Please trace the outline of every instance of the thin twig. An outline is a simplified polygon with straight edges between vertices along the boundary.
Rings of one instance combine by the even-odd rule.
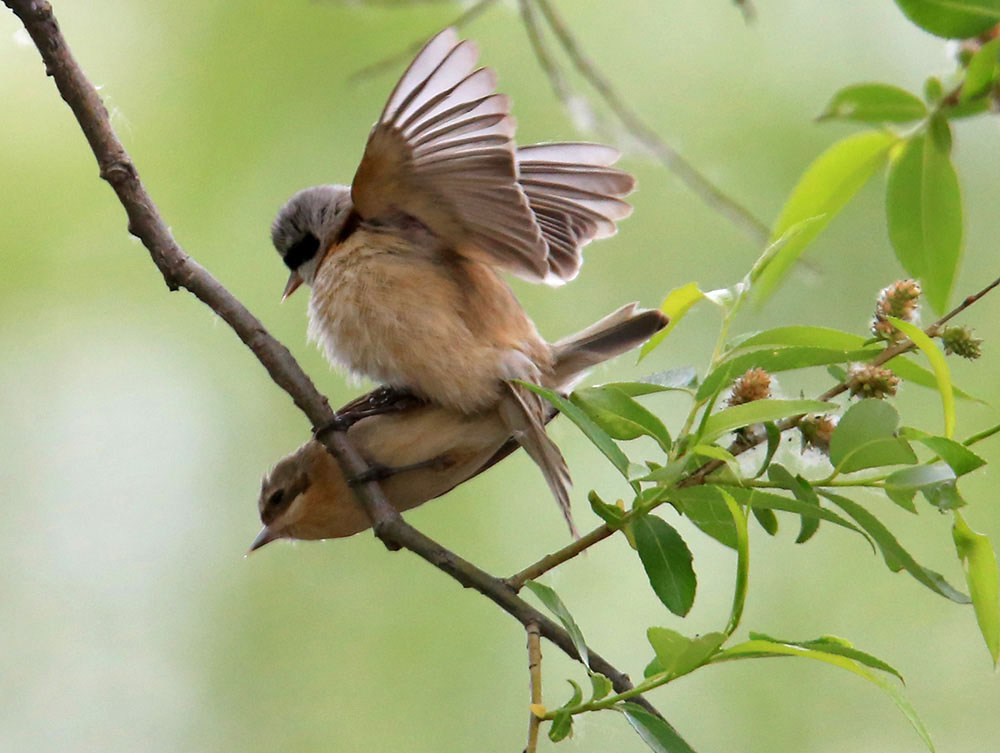
[[[603,523],[579,539],[539,560],[506,579],[508,586],[516,591],[520,590],[526,581],[533,580],[578,555],[595,544],[611,536],[617,530]],[[958,306],[924,329],[927,336],[934,337],[946,323],[1000,285],[999,277],[978,292],[965,298]],[[687,488],[705,483],[708,476],[723,466],[725,462],[718,460],[711,460],[698,468],[678,483],[678,487]],[[888,347],[869,362],[873,365],[879,366],[913,349],[916,345],[907,338]],[[736,456],[757,446],[765,440],[766,436],[757,434],[737,439],[727,448],[730,454]],[[849,381],[840,382],[820,395],[817,400],[827,402],[849,389]],[[805,416],[801,415],[785,418],[775,424],[781,433],[796,427]]]
[[[712,209],[746,232],[758,245],[765,246],[771,236],[768,225],[755,216],[752,212],[711,182],[676,150],[666,142],[625,103],[607,78],[586,55],[562,18],[549,0],[534,0],[550,25],[576,69],[595,90],[628,131],[646,147],[660,158],[662,162],[684,182],[690,190]]]
[[[44,0],[3,0],[6,5],[19,17],[38,49],[60,93],[76,117],[97,159],[101,176],[111,184],[128,215],[128,231],[139,238],[148,250],[170,290],[187,289],[228,323],[266,369],[277,385],[287,392],[317,430],[317,435],[341,466],[346,476],[356,476],[367,470],[367,464],[348,441],[345,432],[333,430],[334,412],[286,348],[271,336],[247,308],[179,247],[142,184],[132,161],[113,130],[102,100],[74,59],[60,31],[49,3]],[[390,549],[406,548],[447,573],[464,586],[474,588],[524,624],[536,623],[541,634],[573,658],[581,660],[568,633],[521,599],[504,582],[479,569],[405,523],[385,497],[376,481],[352,487],[373,521],[375,534]],[[608,676],[620,693],[633,687],[628,677],[591,651],[591,668]],[[643,698],[641,704],[659,717],[659,712]]]
[[[397,53],[381,59],[352,73],[347,80],[351,85],[374,77],[386,71],[391,70],[410,60],[422,47],[426,43],[426,39],[421,38]],[[470,23],[494,4],[497,0],[479,0],[446,25],[459,28]]]
[[[541,711],[542,697],[541,652],[539,626],[534,623],[530,623],[526,626],[529,677],[530,685],[530,701],[528,742],[523,753],[536,753],[541,718],[534,711]]]

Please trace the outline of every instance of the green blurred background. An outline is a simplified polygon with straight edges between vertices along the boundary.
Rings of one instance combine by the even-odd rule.
[[[0,749],[12,751],[520,751],[528,722],[524,633],[512,619],[408,553],[389,554],[369,533],[332,543],[273,544],[246,560],[243,554],[259,527],[255,505],[261,474],[308,437],[308,423],[224,324],[187,293],[168,294],[143,248],[125,232],[124,212],[98,176],[94,158],[14,16],[0,14],[0,248],[0,484],[5,510],[0,531]],[[358,393],[305,340],[305,294],[278,305],[285,272],[269,243],[268,226],[278,206],[298,187],[350,179],[369,129],[400,69],[348,86],[348,74],[440,29],[458,10],[447,2],[392,10],[318,2],[56,1],[56,11],[75,55],[106,100],[115,125],[179,242],[249,306],[292,351],[336,405]],[[810,122],[836,88],[880,79],[919,91],[924,76],[952,69],[946,45],[908,24],[890,0],[762,0],[751,26],[727,0],[587,2],[560,2],[590,53],[640,113],[704,172],[769,222],[807,163],[851,128]],[[839,634],[903,669],[911,698],[943,751],[994,750],[1000,688],[970,609],[946,602],[905,576],[890,574],[859,538],[826,526],[807,547],[792,544],[797,521],[788,520],[774,541],[753,526],[751,590],[743,627],[794,638]],[[905,720],[875,688],[848,674],[808,662],[776,661],[709,668],[653,694],[651,698],[698,751],[912,751],[922,747]],[[670,288],[696,279],[705,290],[736,281],[759,249],[696,199],[662,165],[633,153],[623,163],[640,177],[634,215],[615,238],[590,246],[580,278],[560,290],[514,284],[543,333],[555,339],[632,300],[656,306]],[[612,539],[546,578],[570,605],[594,649],[637,677],[651,655],[643,630],[657,623],[691,634],[719,628],[728,614],[735,556],[672,516],[690,542],[701,586],[695,609],[683,622],[664,611],[623,539]],[[739,321],[743,330],[788,323],[820,324],[864,331],[877,289],[902,275],[888,250],[881,177],[847,206],[769,307]],[[493,573],[508,574],[567,542],[563,523],[531,461],[521,455],[407,517],[417,527]],[[514,99],[522,142],[580,138],[531,55],[513,4],[500,4],[468,29]],[[996,276],[998,135],[995,117],[958,124],[956,158],[967,206],[966,260],[956,288],[962,296]],[[946,519],[925,507],[918,519],[874,497],[868,502],[922,562],[962,584]],[[594,383],[705,361],[715,338],[716,315],[698,309],[655,355],[638,366],[630,355],[592,375]],[[550,427],[575,473],[577,521],[594,525],[584,493],[623,494],[612,470],[565,420]],[[997,403],[996,295],[962,318],[994,336],[977,364],[951,362],[958,384]],[[565,751],[645,751],[621,717],[608,712],[581,719]],[[1000,541],[994,469],[964,482],[970,524]],[[898,401],[909,422],[940,431],[940,405],[933,392],[907,386]],[[551,646],[545,646],[545,702],[555,707],[570,695],[563,678],[584,676]],[[962,436],[997,422],[996,409],[962,404],[958,421]],[[675,428],[686,407],[679,396],[655,396],[647,402]],[[785,396],[816,392],[823,379],[789,374],[780,380]],[[979,447],[988,460],[1000,460],[995,441]],[[809,465],[793,446],[783,462]]]

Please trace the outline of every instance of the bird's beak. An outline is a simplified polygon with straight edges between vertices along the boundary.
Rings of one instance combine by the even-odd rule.
[[[254,540],[251,545],[247,553],[248,555],[266,544],[281,537],[271,530],[268,526],[264,526]]]
[[[293,293],[294,293],[303,282],[302,278],[297,271],[293,270],[290,274],[282,296],[282,301],[286,300]]]

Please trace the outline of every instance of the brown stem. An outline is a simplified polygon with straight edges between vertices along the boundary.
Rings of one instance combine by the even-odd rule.
[[[138,172],[111,126],[103,102],[74,59],[60,31],[49,3],[44,0],[3,0],[19,18],[36,45],[60,93],[76,117],[97,160],[101,177],[109,182],[127,212],[129,232],[141,239],[171,290],[186,288],[227,322],[267,370],[273,380],[291,396],[296,406],[308,417],[324,445],[338,461],[347,477],[357,476],[369,468],[342,431],[331,430],[335,414],[287,349],[270,335],[256,317],[177,244],[139,178]],[[385,497],[376,481],[354,486],[354,492],[373,521],[375,534],[390,549],[407,548],[453,577],[464,586],[476,589],[524,624],[536,623],[541,634],[573,658],[580,659],[567,632],[515,595],[504,582],[480,570],[406,524]],[[629,678],[591,651],[591,668],[608,676],[619,693],[632,688]],[[659,714],[647,701],[637,699],[652,713]]]
[[[534,623],[530,623],[526,626],[529,676],[530,680],[530,702],[528,742],[523,753],[536,753],[540,723],[541,719],[535,712],[542,703],[542,685],[541,664],[542,656],[541,652],[539,626]]]

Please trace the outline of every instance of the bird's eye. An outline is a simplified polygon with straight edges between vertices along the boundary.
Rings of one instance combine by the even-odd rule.
[[[267,507],[272,509],[280,505],[283,499],[284,495],[284,489],[279,489],[272,494],[267,501],[266,506]]]
[[[283,256],[283,260],[288,268],[294,271],[300,266],[314,257],[319,249],[319,240],[313,233],[306,233],[303,237],[291,245]]]

